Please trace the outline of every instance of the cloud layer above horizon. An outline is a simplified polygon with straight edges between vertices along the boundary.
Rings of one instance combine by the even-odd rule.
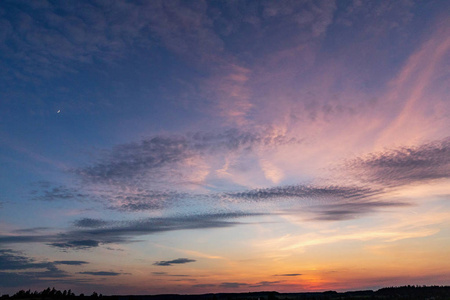
[[[271,290],[283,291],[364,289],[399,284],[445,284],[450,278],[445,250],[450,246],[450,183],[450,22],[450,3],[442,0],[426,3],[418,1],[264,1],[73,1],[5,1],[0,4],[0,190],[0,289],[11,293],[17,288],[45,289],[50,282],[85,293],[100,292],[104,294],[189,293]]]

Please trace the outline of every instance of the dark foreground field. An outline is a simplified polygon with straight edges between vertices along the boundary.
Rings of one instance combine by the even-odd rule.
[[[24,300],[125,300],[174,300],[178,299],[187,300],[247,300],[285,300],[308,299],[369,299],[427,299],[431,300],[446,299],[450,300],[450,286],[405,286],[401,287],[393,287],[383,288],[376,291],[368,290],[361,291],[341,292],[330,291],[324,292],[281,293],[269,291],[242,293],[225,293],[194,295],[180,295],[176,294],[156,295],[118,295],[104,296],[95,292],[89,296],[82,294],[76,295],[70,291],[61,291],[49,288],[41,292],[34,292],[22,290],[13,295],[3,295],[0,299],[5,300],[19,299]]]

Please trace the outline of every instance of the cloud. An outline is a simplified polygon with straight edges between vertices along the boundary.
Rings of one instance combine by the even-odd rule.
[[[25,243],[42,242],[46,242],[51,241],[54,239],[54,235],[2,235],[4,236],[0,236],[0,244],[19,243]]]
[[[446,179],[450,178],[450,137],[444,139],[428,143],[417,146],[403,147],[382,152],[373,153],[347,162],[346,167],[357,177],[367,182],[376,183],[386,186],[397,186],[410,184],[420,182],[426,182],[437,179]]]
[[[107,223],[109,222],[103,220],[97,219],[88,218],[84,218],[75,221],[74,224],[76,227],[89,228],[95,228],[102,227],[110,223]]]
[[[219,286],[219,287],[228,288],[233,288],[231,289],[240,288],[242,286],[248,286],[248,284],[246,283],[230,282],[222,282]]]
[[[108,208],[124,211],[162,210],[193,198],[211,200],[210,195],[192,194],[189,189],[192,185],[199,186],[211,186],[207,180],[215,180],[214,170],[219,167],[215,158],[231,157],[244,159],[248,155],[252,155],[262,149],[273,149],[279,146],[298,142],[297,138],[291,138],[280,132],[268,129],[253,132],[236,129],[230,129],[218,132],[198,132],[181,135],[162,135],[142,140],[138,142],[118,145],[110,150],[106,150],[98,153],[98,158],[86,166],[73,169],[69,172],[76,177],[75,186],[69,187],[62,185],[53,186],[48,182],[39,183],[39,189],[32,190],[32,197],[36,200],[52,201],[61,200],[93,201],[105,204]],[[94,221],[84,220],[76,226],[92,226]]]
[[[373,38],[390,31],[401,31],[414,17],[412,10],[415,6],[414,1],[398,1],[393,3],[377,2],[362,3],[358,1],[355,1],[342,11],[336,16],[336,22],[349,27],[356,27],[361,28],[362,33],[369,35]],[[361,38],[359,35],[357,38]]]
[[[66,242],[59,242],[49,243],[48,245],[59,248],[68,249],[86,249],[96,247],[98,247],[100,243],[101,242],[89,239],[87,240],[74,240]]]
[[[254,201],[260,201],[284,198],[286,199],[293,198],[312,199],[317,200],[329,198],[334,199],[338,198],[343,199],[363,199],[372,197],[382,193],[382,189],[376,189],[365,187],[352,186],[348,187],[344,186],[325,186],[303,185],[294,185],[292,186],[283,186],[261,189],[255,189],[243,192],[224,194],[227,196],[233,198],[244,199]]]
[[[289,274],[277,274],[273,276],[282,276],[291,277],[300,276],[303,274],[296,273],[293,273]]]
[[[209,288],[217,286],[214,284],[195,284],[197,285],[192,285],[192,287],[197,288]]]
[[[36,200],[45,201],[69,200],[81,200],[87,197],[87,195],[81,193],[76,189],[63,186],[57,186],[59,187],[54,187],[50,189],[45,189],[39,192],[36,190],[32,191],[33,195],[32,199]]]
[[[14,232],[19,233],[36,233],[42,231],[44,231],[50,229],[49,227],[36,227],[32,228],[20,229],[14,231]]]
[[[255,284],[250,287],[261,287],[272,286],[281,282],[282,281],[262,281],[260,282]]]
[[[111,272],[105,271],[99,271],[93,272],[88,271],[84,272],[78,272],[78,274],[92,275],[95,276],[116,276],[124,274],[124,273]]]
[[[55,261],[52,263],[56,264],[71,265],[73,265],[78,266],[86,264],[89,264],[89,262],[83,261]]]
[[[302,208],[299,210],[292,206],[287,210],[281,213],[290,214],[296,213],[300,214],[309,213],[314,215],[308,220],[321,221],[334,221],[354,219],[364,214],[372,213],[384,208],[391,208],[406,207],[411,205],[410,203],[398,201],[382,201],[378,200],[386,192],[380,188],[371,188],[363,186],[345,186],[331,185],[327,186],[313,185],[296,185],[294,186],[283,186],[261,189],[257,189],[234,193],[225,193],[224,198],[240,199],[257,202],[262,201],[289,200],[288,201],[302,200]]]
[[[95,247],[99,247],[101,244],[116,243],[127,243],[132,242],[134,238],[143,235],[147,235],[162,232],[193,229],[221,228],[247,224],[248,223],[237,221],[232,219],[255,216],[262,216],[267,214],[261,213],[230,212],[226,213],[202,214],[182,216],[149,218],[130,221],[112,221],[96,220],[110,224],[108,227],[89,227],[71,230],[65,232],[52,235],[14,235],[0,236],[0,244],[23,243],[46,243],[51,246],[65,250],[83,250]]]
[[[108,240],[119,240],[119,241],[130,236],[145,235],[160,232],[191,229],[197,229],[216,228],[229,227],[246,223],[235,221],[229,221],[229,219],[252,216],[260,216],[265,214],[259,213],[229,212],[231,213],[203,214],[174,217],[157,217],[125,222],[118,222],[115,226],[111,226],[106,228],[97,228],[91,229],[70,231],[65,234],[67,236],[80,236],[101,238],[104,243],[108,242]]]
[[[195,262],[196,260],[185,258],[180,258],[176,259],[168,261],[159,261],[154,263],[153,265],[162,266],[170,266],[174,264],[184,264],[192,262]]]
[[[160,276],[178,277],[190,277],[190,275],[180,274],[169,274],[166,272],[152,272],[153,275]],[[162,265],[166,266],[166,264],[157,264],[160,263],[173,263],[173,261],[168,261],[170,262],[158,262],[153,265]]]
[[[49,76],[63,72],[72,71],[76,64],[90,64],[95,59],[105,61],[116,59],[124,55],[130,46],[143,47],[148,46],[148,37],[140,32],[149,26],[149,21],[144,14],[145,10],[139,4],[122,1],[111,3],[79,3],[75,5],[68,3],[47,3],[38,7],[33,3],[10,3],[1,10],[5,25],[9,30],[5,31],[0,42],[3,54],[10,61],[20,60],[22,68],[17,71],[28,74],[33,71]],[[12,43],[5,43],[8,39]]]
[[[0,270],[14,270],[37,269],[55,269],[54,264],[49,262],[35,262],[35,260],[18,254],[19,252],[7,249],[0,249]]]
[[[366,202],[351,202],[343,203],[329,204],[318,206],[313,206],[307,210],[315,214],[315,216],[310,220],[323,221],[336,221],[353,219],[358,217],[362,214],[365,214],[374,212],[378,209],[387,208],[407,207],[412,205],[409,203],[404,202],[386,201],[370,201]]]
[[[193,134],[164,136],[158,136],[135,143],[123,144],[115,147],[109,151],[97,162],[87,167],[77,169],[73,171],[85,181],[93,183],[104,183],[123,182],[143,176],[150,177],[154,180],[168,175],[175,176],[180,173],[175,170],[182,167],[182,162],[197,156],[202,156],[220,153],[248,151],[257,146],[275,146],[295,142],[295,139],[290,139],[282,135],[273,135],[266,133],[253,133],[232,129],[220,133],[204,132],[198,132]],[[156,193],[156,197],[161,196]]]
[[[56,280],[70,276],[64,271],[60,270],[55,266],[61,262],[48,262],[44,261],[39,262],[32,258],[22,255],[21,252],[15,251],[8,249],[0,249],[0,270],[10,272],[0,272],[0,286],[5,287],[9,287],[22,286],[26,284],[33,284],[47,281],[49,279]],[[40,269],[46,269],[43,271]]]

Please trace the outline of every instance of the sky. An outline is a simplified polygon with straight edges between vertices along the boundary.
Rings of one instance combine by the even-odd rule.
[[[0,294],[14,293],[21,289],[42,290],[49,286],[78,293],[139,294],[275,291],[287,292],[376,289],[386,286],[450,284],[450,4],[447,0],[351,1],[313,0],[283,1],[99,1],[2,0],[0,10]]]

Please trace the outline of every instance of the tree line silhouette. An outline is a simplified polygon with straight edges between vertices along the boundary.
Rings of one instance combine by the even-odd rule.
[[[89,296],[85,296],[84,294],[80,294],[77,296],[73,293],[71,289],[62,291],[54,289],[54,286],[51,290],[49,286],[48,288],[40,292],[34,291],[32,293],[30,289],[26,291],[25,290],[21,290],[16,293],[10,297],[8,294],[2,295],[1,299],[38,299],[36,298],[45,299],[72,299],[80,297],[90,298],[91,299],[95,299],[103,297],[102,294],[97,294],[99,293],[94,292]]]
[[[62,291],[48,288],[40,292],[28,290],[21,290],[12,296],[6,295],[1,296],[0,300],[23,299],[29,300],[33,299],[40,300],[79,300],[83,299],[122,300],[217,300],[303,300],[301,299],[316,300],[364,299],[368,300],[373,299],[387,300],[392,299],[407,299],[414,300],[418,299],[439,300],[450,300],[450,286],[410,286],[390,287],[382,288],[376,291],[368,290],[361,291],[341,292],[332,291],[322,292],[281,293],[268,291],[264,292],[234,293],[224,293],[196,295],[179,295],[175,294],[136,296],[131,295],[127,296],[104,296],[95,292],[87,296],[83,294],[76,295],[70,289]]]

